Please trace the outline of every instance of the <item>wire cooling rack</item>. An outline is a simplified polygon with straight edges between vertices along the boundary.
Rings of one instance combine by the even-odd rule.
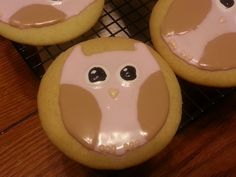
[[[14,46],[38,78],[42,77],[47,68],[58,55],[72,46],[82,41],[94,38],[103,37],[119,36],[132,38],[141,41],[152,46],[149,33],[149,18],[153,7],[157,1],[155,0],[107,0],[101,17],[96,25],[88,32],[82,36],[76,39],[63,44],[43,47],[30,46],[14,43]],[[224,98],[235,90],[234,88],[225,89],[209,88],[191,84],[183,80],[179,79],[182,91],[183,101],[183,114],[181,127],[183,127],[192,121],[198,118],[224,99]]]

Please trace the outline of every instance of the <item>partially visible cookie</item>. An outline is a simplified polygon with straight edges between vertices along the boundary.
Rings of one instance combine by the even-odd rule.
[[[236,86],[236,52],[235,48],[236,42],[236,23],[235,19],[236,15],[236,5],[234,1],[212,0],[159,0],[153,10],[150,21],[150,28],[151,36],[154,46],[177,74],[187,80],[195,83],[209,86],[224,87]]]
[[[47,45],[60,43],[68,41],[82,34],[87,31],[95,24],[99,17],[102,11],[104,4],[104,0],[20,0],[22,1],[14,0],[2,0],[0,3],[0,35],[17,42],[26,44],[37,45]]]
[[[170,142],[178,127],[181,117],[181,95],[179,86],[176,78],[172,71],[156,52],[141,42],[133,40],[120,38],[100,38],[81,43],[75,46],[59,56],[49,68],[47,72],[44,76],[41,83],[38,96],[38,105],[40,118],[42,125],[52,142],[67,155],[71,158],[87,166],[100,169],[120,169],[125,168],[139,164],[152,157],[160,151]]]

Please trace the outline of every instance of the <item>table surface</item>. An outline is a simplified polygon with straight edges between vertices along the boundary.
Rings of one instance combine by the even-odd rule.
[[[225,100],[206,115],[192,123],[188,126],[177,133],[172,142],[159,154],[155,157],[141,165],[132,168],[118,171],[94,170],[81,165],[71,160],[61,153],[49,140],[43,131],[38,118],[37,107],[37,93],[39,82],[12,46],[11,42],[1,37],[0,38],[0,136],[0,177],[66,177],[105,177],[109,176],[116,177],[120,176],[125,177],[137,176],[164,177],[236,177],[236,93]]]

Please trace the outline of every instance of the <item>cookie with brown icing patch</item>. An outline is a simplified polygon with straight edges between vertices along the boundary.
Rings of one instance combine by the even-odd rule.
[[[0,35],[1,35],[11,40],[21,43],[33,45],[48,45],[60,43],[68,41],[74,38],[79,36],[90,29],[94,25],[98,19],[102,11],[104,4],[104,0],[45,0],[24,0],[20,1],[14,0],[10,0],[6,1],[0,1]]]
[[[208,0],[201,0],[197,1],[193,0],[159,0],[153,10],[150,21],[150,28],[151,36],[154,46],[166,60],[178,75],[187,80],[195,83],[209,86],[224,87],[229,87],[236,86],[236,53],[233,46],[236,42],[236,31],[235,27],[236,23],[235,19],[236,15],[236,5],[233,0],[232,1]]]
[[[168,66],[154,50],[140,42],[128,39],[118,38],[101,38],[88,41],[75,46],[59,56],[50,67],[42,80],[39,91],[38,98],[38,105],[40,117],[43,127],[53,143],[67,155],[73,159],[83,164],[93,168],[106,169],[121,169],[136,165],[143,162],[156,154],[166,146],[174,135],[178,127],[181,116],[181,97],[179,85],[173,73]]]

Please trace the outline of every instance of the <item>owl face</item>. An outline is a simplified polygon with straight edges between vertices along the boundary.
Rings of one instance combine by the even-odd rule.
[[[130,89],[135,85],[136,85],[138,71],[136,66],[132,64],[126,64],[126,65],[116,68],[117,67],[113,68],[117,70],[118,71],[111,70],[112,67],[108,67],[111,69],[109,70],[107,69],[103,66],[97,65],[90,67],[86,76],[85,76],[90,87],[96,90],[100,90],[105,91],[104,96],[105,96],[107,90],[107,96],[109,96],[113,99],[119,99],[120,90],[124,88]]]
[[[76,73],[66,73],[62,77],[62,82],[68,84],[72,83],[77,85],[96,94],[102,94],[103,97],[110,97],[118,100],[119,98],[129,96],[126,92],[131,93],[135,87],[140,87],[150,74],[159,71],[159,67],[154,59],[147,63],[142,57],[145,53],[149,58],[151,55],[141,44],[136,44],[135,52],[133,51],[121,52],[119,51],[107,52],[89,56],[84,55],[82,49],[79,47],[75,49],[74,53],[71,54],[71,58],[76,58],[76,61],[71,60],[66,63],[65,67],[69,67]],[[81,69],[77,70],[78,65]],[[81,55],[77,57],[73,55]]]
[[[90,55],[85,55],[81,46],[76,46],[64,64],[61,79],[60,106],[65,127],[70,134],[86,147],[99,152],[103,152],[115,155],[121,155],[144,144],[155,136],[165,122],[168,111],[168,90],[161,72],[159,65],[145,45],[140,43],[136,43],[133,50],[127,50],[107,51]],[[151,120],[157,123],[155,126]]]
[[[77,15],[90,5],[96,0],[86,0],[82,1],[74,0],[25,0],[23,1],[11,0],[8,1],[0,1],[0,21],[10,24],[17,27],[23,28],[34,27],[38,27],[55,24],[71,17]]]
[[[236,43],[236,31],[235,27],[236,23],[236,8],[234,0],[201,0],[197,1],[191,0],[174,0],[170,6],[164,19],[162,25],[162,36],[165,41],[173,53],[186,62],[199,68],[209,70],[227,70],[236,68],[236,62],[234,58],[235,54],[233,47]]]

